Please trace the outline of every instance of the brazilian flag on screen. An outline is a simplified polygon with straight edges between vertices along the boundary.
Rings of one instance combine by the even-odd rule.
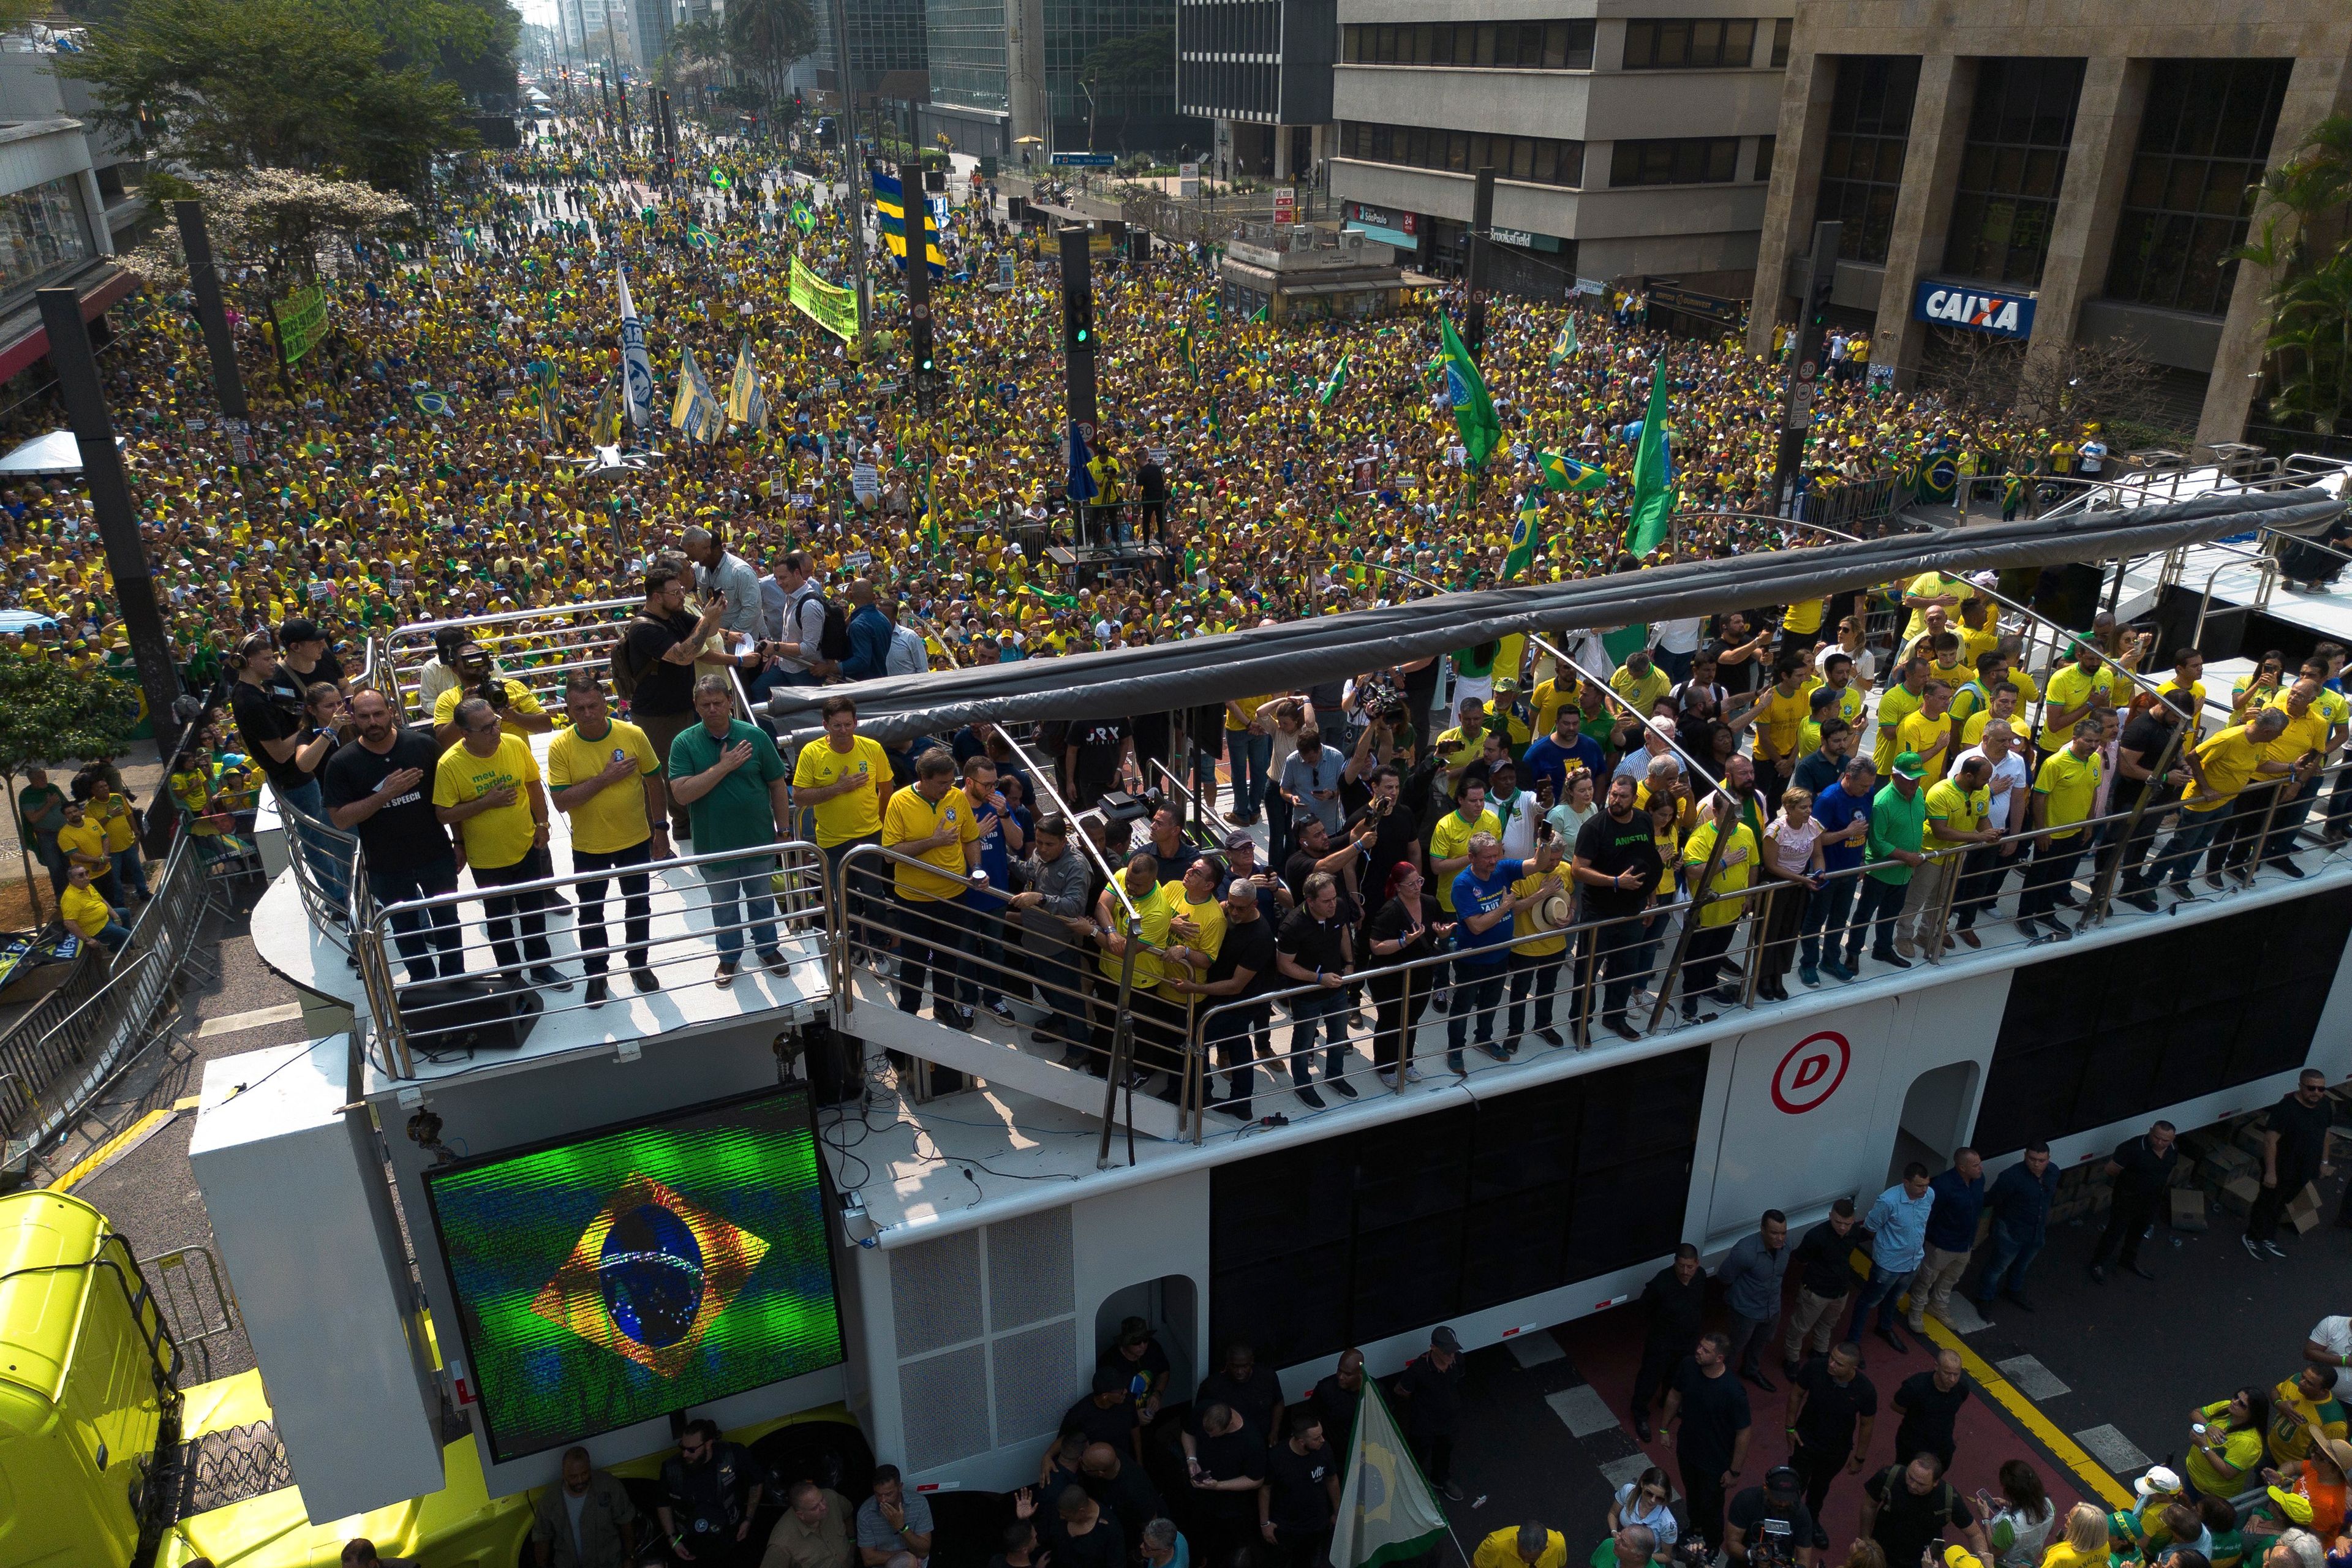
[[[895,175],[877,172],[873,176],[875,199],[881,227],[890,254],[903,264],[908,249],[906,200],[900,180]],[[936,243],[935,231],[926,221],[926,254],[933,277],[944,276],[948,262]],[[919,202],[925,198],[919,191],[914,198]]]
[[[509,1154],[489,1154],[426,1174],[427,1194],[459,1306],[459,1326],[496,1459],[502,1462],[840,1363],[844,1352],[805,1090],[795,1086]]]

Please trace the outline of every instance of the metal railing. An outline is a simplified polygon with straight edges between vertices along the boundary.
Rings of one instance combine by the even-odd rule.
[[[530,974],[541,1019],[605,1005],[569,991],[574,982],[602,979],[609,985],[637,985],[639,974],[650,975],[661,992],[677,994],[679,968],[714,961],[713,974],[693,984],[725,989],[749,978],[741,971],[772,963],[763,932],[784,960],[824,963],[831,908],[824,852],[811,843],[791,840],[740,848],[678,856],[635,867],[569,872],[363,909],[355,923],[360,972],[390,1077],[414,1079],[417,1057],[431,1058],[479,1022],[475,1000],[414,997],[422,977],[402,984],[392,974],[394,962],[434,970],[436,981],[471,975],[520,984]],[[574,904],[575,943],[559,952],[549,937],[551,895],[562,893]],[[730,933],[741,938],[737,967],[722,981],[716,968],[717,938]],[[646,876],[646,893],[631,896],[621,881]],[[700,868],[750,867],[740,874],[713,876]],[[483,904],[478,920],[461,920],[460,906]],[[579,892],[583,884],[604,884],[593,904]],[[692,869],[694,879],[671,874]]]
[[[233,1291],[209,1247],[190,1245],[139,1259],[140,1271],[149,1282],[153,1303],[168,1334],[184,1359],[192,1352],[202,1357],[208,1374],[213,1352],[209,1342],[242,1332],[241,1315]]]
[[[520,681],[550,711],[560,709],[565,677],[576,669],[604,670],[613,647],[625,631],[626,619],[646,602],[641,598],[599,601],[554,608],[524,609],[456,619],[410,623],[372,640],[367,669],[370,684],[394,697],[398,712],[412,713],[423,672],[436,660],[435,636],[446,627],[460,627],[488,652],[499,675]]]
[[[276,807],[289,840],[288,858],[299,897],[312,930],[341,952],[352,954],[354,900],[366,896],[365,859],[357,837],[300,810],[273,792]]]
[[[0,1042],[0,1129],[14,1130],[26,1113],[34,1109],[47,1080],[36,1048],[103,984],[110,968],[106,950],[92,939],[83,938],[63,980],[26,1013]]]

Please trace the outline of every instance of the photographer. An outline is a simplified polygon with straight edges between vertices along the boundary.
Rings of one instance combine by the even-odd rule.
[[[1787,1466],[1777,1466],[1768,1472],[1761,1486],[1744,1489],[1734,1497],[1727,1510],[1724,1548],[1731,1568],[1783,1568],[1792,1563],[1811,1568],[1829,1542],[1803,1500],[1799,1472]]]
[[[278,798],[314,818],[323,814],[316,771],[333,746],[333,736],[306,722],[302,702],[273,686],[279,658],[266,632],[247,636],[230,658],[236,681],[231,691],[231,708],[245,750],[260,763]]]
[[[458,683],[443,690],[436,700],[432,714],[435,737],[445,750],[460,742],[465,733],[456,719],[457,707],[467,699],[480,698],[499,717],[501,733],[520,736],[550,732],[553,723],[533,694],[520,682],[498,674],[487,648],[470,641],[454,650]]]

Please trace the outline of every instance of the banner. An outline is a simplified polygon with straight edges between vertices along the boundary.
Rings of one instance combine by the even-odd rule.
[[[282,357],[289,366],[299,360],[324,337],[326,329],[326,304],[322,289],[315,283],[295,290],[274,310]]]
[[[1447,1522],[1374,1382],[1367,1379],[1346,1454],[1346,1474],[1328,1555],[1334,1568],[1366,1568],[1409,1560],[1433,1550],[1447,1535]]]
[[[624,267],[617,270],[621,318],[620,331],[627,418],[631,426],[641,428],[654,422],[654,382],[642,324],[635,311]]]
[[[903,263],[908,252],[905,198],[900,181],[896,176],[877,172],[871,177],[878,222],[890,255]],[[946,258],[937,244],[937,230],[927,225],[924,237],[926,257],[934,276],[943,276],[947,269]]]
[[[857,303],[854,289],[831,285],[817,276],[795,256],[792,265],[790,287],[790,303],[831,333],[845,342],[854,340],[858,334]]]
[[[728,416],[735,425],[765,431],[768,420],[768,410],[746,338],[739,346],[739,353],[733,369],[728,403]]]

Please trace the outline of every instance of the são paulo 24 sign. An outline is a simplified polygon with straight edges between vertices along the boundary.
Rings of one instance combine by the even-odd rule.
[[[2021,340],[2031,334],[2037,300],[2030,294],[1988,292],[1982,286],[1921,280],[1915,289],[1914,319],[1942,325]]]

